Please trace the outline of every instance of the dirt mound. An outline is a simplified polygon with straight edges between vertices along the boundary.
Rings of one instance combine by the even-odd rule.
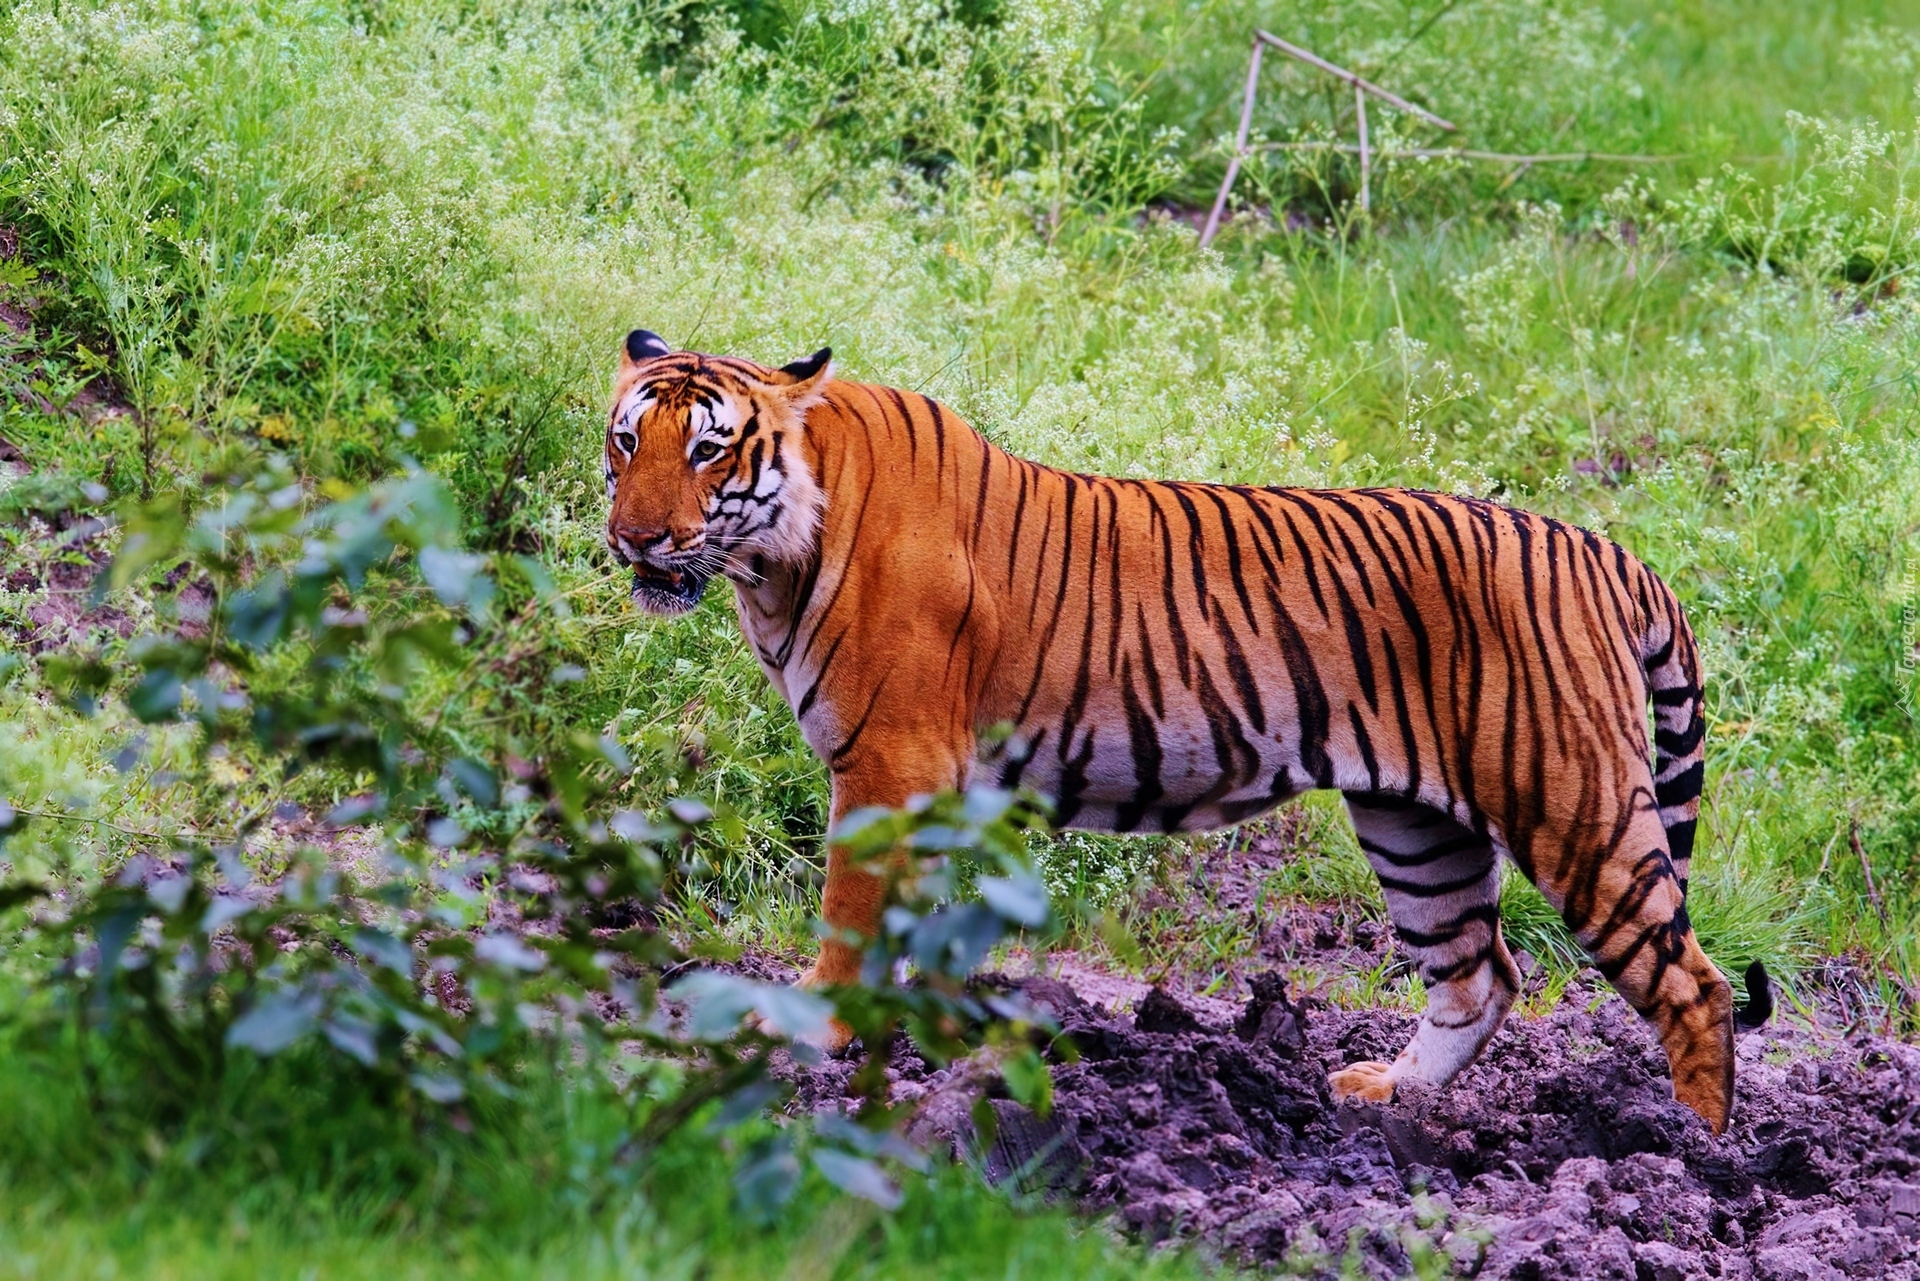
[[[1664,1058],[1648,1031],[1617,997],[1575,987],[1553,1015],[1511,1019],[1483,1059],[1445,1091],[1406,1093],[1389,1106],[1333,1105],[1325,1073],[1356,1058],[1391,1058],[1412,1032],[1411,1015],[1292,1004],[1277,980],[1259,981],[1231,1023],[1216,1017],[1225,1003],[1188,1001],[1155,988],[1122,1013],[1099,1006],[1066,981],[1023,979],[1018,986],[1057,1017],[1080,1049],[1080,1062],[1056,1068],[1056,1111],[1042,1122],[1001,1101],[999,1133],[985,1159],[989,1175],[1072,1197],[1090,1210],[1109,1210],[1149,1241],[1199,1236],[1238,1258],[1319,1275],[1404,1276],[1413,1270],[1506,1278],[1754,1278],[1765,1281],[1871,1276],[1897,1281],[1920,1273],[1920,1048],[1869,1036],[1821,1039],[1805,1028],[1776,1026],[1742,1037],[1737,1114],[1722,1138],[1671,1099]],[[963,1105],[939,1103],[957,1069],[935,1073],[908,1050],[896,1060],[896,1096],[931,1100],[928,1129],[966,1151],[975,1142]],[[851,1066],[829,1064],[806,1076],[803,1105],[831,1106]]]

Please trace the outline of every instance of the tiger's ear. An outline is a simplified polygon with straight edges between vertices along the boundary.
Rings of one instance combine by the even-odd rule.
[[[655,333],[642,329],[635,329],[628,334],[624,343],[622,365],[623,369],[653,358],[670,354],[672,350],[668,344]]]
[[[809,356],[792,362],[775,371],[773,382],[789,402],[799,408],[804,408],[818,400],[832,376],[832,348],[824,347]]]

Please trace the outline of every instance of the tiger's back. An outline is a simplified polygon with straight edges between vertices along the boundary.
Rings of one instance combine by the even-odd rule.
[[[1261,489],[1071,475],[1005,454],[931,399],[888,388],[820,381],[794,423],[788,458],[825,497],[813,549],[805,556],[742,555],[732,573],[743,630],[834,778],[834,814],[982,779],[1027,784],[1054,797],[1062,824],[1113,830],[1180,830],[1233,824],[1314,787],[1342,790],[1398,932],[1429,984],[1429,1006],[1413,1042],[1393,1064],[1357,1064],[1334,1076],[1336,1093],[1387,1098],[1402,1079],[1445,1082],[1481,1051],[1512,1003],[1518,980],[1498,930],[1498,854],[1508,854],[1539,886],[1667,1045],[1677,1094],[1719,1129],[1732,1103],[1731,990],[1694,941],[1682,899],[1701,779],[1698,653],[1677,603],[1659,579],[1618,545],[1572,526],[1477,500],[1410,491]],[[828,924],[870,934],[877,924],[879,884],[834,852],[822,909]],[[829,939],[811,981],[850,980],[858,950]],[[682,377],[703,358],[674,354],[657,367]]]
[[[1615,544],[1561,523],[1481,501],[1420,492],[1259,489],[1059,476],[1054,536],[1082,544],[1085,559],[1045,563],[1016,501],[980,560],[994,567],[1003,542],[1018,570],[1006,578],[1016,608],[1001,622],[999,667],[980,699],[980,724],[1003,719],[1019,730],[1014,748],[998,751],[1000,781],[1028,783],[1056,797],[1060,822],[1117,831],[1194,829],[1230,825],[1309,788],[1401,796],[1470,823],[1479,814],[1518,836],[1530,826],[1535,774],[1584,776],[1624,796],[1647,779],[1648,660],[1676,637],[1689,720],[1697,690],[1690,637],[1665,585]],[[1539,621],[1569,610],[1578,626]]]

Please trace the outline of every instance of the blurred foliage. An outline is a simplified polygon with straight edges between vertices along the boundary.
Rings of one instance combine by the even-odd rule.
[[[902,1022],[935,1062],[990,1045],[1011,1096],[1044,1108],[1048,1073],[1028,1037],[1046,1021],[1018,1000],[969,991],[967,976],[1010,933],[1048,929],[1053,910],[1026,853],[1024,832],[1039,816],[1009,793],[928,797],[901,813],[864,813],[847,838],[859,856],[885,862],[896,892],[860,984],[814,993],[706,969],[672,986],[685,1020],[660,1004],[661,976],[691,962],[659,922],[675,876],[712,813],[698,801],[676,800],[657,821],[609,802],[632,763],[614,739],[577,735],[524,759],[505,744],[462,755],[417,698],[423,671],[484,661],[497,608],[564,609],[535,561],[454,550],[460,522],[444,485],[416,472],[314,505],[283,471],[268,471],[206,507],[177,496],[130,508],[120,553],[99,575],[100,592],[121,590],[182,557],[213,594],[202,620],[140,637],[117,664],[89,655],[50,658],[48,676],[82,715],[116,697],[140,724],[185,727],[211,805],[176,836],[148,841],[110,875],[88,882],[0,882],[0,912],[30,906],[8,949],[46,959],[23,973],[23,999],[1,1012],[54,1054],[70,1045],[100,1129],[123,1141],[150,1129],[173,1137],[207,1127],[213,1100],[226,1100],[256,1061],[298,1050],[326,1096],[348,1088],[414,1117],[487,1095],[511,1106],[529,1073],[556,1075],[632,1110],[634,1133],[608,1160],[626,1162],[717,1105],[709,1124],[731,1128],[792,1093],[767,1073],[772,1045],[820,1038],[836,1016],[858,1030],[867,1048],[861,1123],[775,1135],[741,1169],[742,1199],[764,1219],[798,1186],[797,1147],[837,1187],[892,1207],[902,1195],[875,1160],[926,1161],[893,1133],[908,1114],[887,1109],[883,1069]],[[360,781],[311,836],[261,859],[273,801],[236,814],[231,782],[253,770],[278,783],[321,769]],[[0,842],[17,837],[35,816],[0,806]],[[957,875],[979,890],[979,902],[952,902]],[[274,682],[258,679],[273,657],[291,658]],[[911,986],[897,981],[902,960],[918,967]],[[221,1159],[259,1161],[243,1144]]]

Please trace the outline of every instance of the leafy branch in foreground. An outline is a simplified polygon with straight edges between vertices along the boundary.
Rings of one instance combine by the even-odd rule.
[[[859,1121],[777,1133],[753,1148],[738,1181],[744,1204],[770,1214],[796,1186],[803,1143],[821,1174],[845,1190],[890,1205],[900,1193],[877,1160],[922,1161],[894,1133],[904,1117],[884,1104],[885,1059],[901,1026],[940,1062],[988,1044],[1014,1096],[1044,1110],[1049,1081],[1033,1040],[1043,1021],[1019,1000],[969,990],[968,973],[1010,933],[1050,925],[1048,897],[1027,856],[1024,831],[1038,821],[1031,801],[991,790],[918,799],[904,811],[852,815],[835,838],[883,865],[896,893],[859,985],[813,994],[706,969],[684,977],[661,1002],[660,976],[687,959],[661,925],[670,876],[710,814],[698,801],[675,801],[660,818],[614,808],[612,792],[632,766],[612,739],[562,735],[526,760],[507,744],[467,751],[416,714],[432,674],[466,670],[499,641],[492,613],[511,595],[523,611],[564,611],[534,561],[461,551],[453,502],[435,477],[417,472],[311,509],[300,486],[269,473],[196,515],[175,498],[139,508],[101,590],[124,588],[183,556],[212,586],[206,620],[134,641],[127,672],[98,657],[65,656],[52,666],[75,706],[91,712],[112,694],[139,720],[191,738],[191,760],[244,759],[281,785],[312,770],[354,792],[291,852],[263,822],[273,799],[236,819],[207,803],[171,838],[151,837],[108,878],[89,884],[0,886],[0,910],[44,898],[22,933],[55,962],[15,1017],[74,1036],[97,1116],[138,1129],[186,1126],[252,1065],[292,1054],[333,1080],[429,1120],[477,1096],[508,1101],[533,1063],[621,1101],[635,1119],[628,1157],[701,1114],[722,1129],[781,1101],[790,1089],[768,1077],[769,1048],[790,1040],[798,1054],[837,1017],[865,1040]],[[0,841],[29,817],[0,808]],[[952,901],[970,883],[979,901]]]

